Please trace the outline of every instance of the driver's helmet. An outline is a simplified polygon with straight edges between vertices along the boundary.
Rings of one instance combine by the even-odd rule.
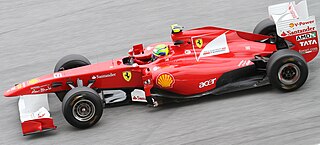
[[[169,54],[169,50],[168,45],[162,44],[160,44],[154,47],[156,48],[153,49],[152,58],[151,56],[151,61],[154,61],[161,56],[167,56]]]

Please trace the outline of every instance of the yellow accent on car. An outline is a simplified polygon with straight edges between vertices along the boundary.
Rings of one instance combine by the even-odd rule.
[[[171,24],[172,33],[177,33],[182,32],[183,28],[183,27],[177,24],[173,24],[172,26]]]
[[[38,78],[34,78],[36,79],[32,79],[28,81],[28,84],[31,85],[36,83],[40,81],[39,80]]]
[[[200,38],[195,40],[196,45],[198,48],[202,48],[203,42],[204,41]]]
[[[121,74],[123,74],[124,81],[125,79],[128,83],[131,79],[132,77],[132,75],[131,71],[125,71]]]
[[[164,73],[166,74],[161,74],[157,79],[157,83],[160,87],[167,88],[171,88],[174,82],[174,78],[169,74]]]

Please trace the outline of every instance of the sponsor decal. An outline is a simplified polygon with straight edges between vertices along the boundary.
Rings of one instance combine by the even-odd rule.
[[[281,34],[282,37],[290,36],[300,34],[309,32],[317,30],[316,29],[316,27],[307,26],[306,28],[295,30],[291,30],[283,31]]]
[[[197,36],[191,38],[192,40],[192,45],[195,55],[197,61],[201,60],[200,59],[200,58],[212,56],[221,54],[230,53],[229,48],[227,43],[226,34],[229,31],[227,31],[214,39],[204,46],[204,47],[201,51],[198,55],[194,45],[197,45],[196,39],[197,38],[201,36]],[[206,34],[204,35],[200,35],[202,36],[201,37],[209,35],[213,35],[211,34]],[[194,44],[195,42],[196,44]]]
[[[299,42],[301,46],[307,46],[311,45],[318,44],[316,40],[314,38],[313,40],[303,41],[304,42]]]
[[[293,18],[297,19],[298,17],[298,15],[295,9],[294,4],[293,2],[290,2],[288,6],[288,9]]]
[[[147,99],[145,97],[141,96],[132,96],[132,101],[145,101]]]
[[[159,75],[158,76],[156,80],[157,85],[163,88],[172,88],[175,82],[175,80],[173,76],[171,74],[167,73],[163,73]]]
[[[216,78],[215,78],[202,82],[199,83],[199,87],[200,89],[206,87],[210,86],[215,84]]]
[[[317,37],[317,33],[316,32],[313,32],[305,34],[297,36],[296,37],[296,41],[299,41],[308,39]]]
[[[31,93],[33,94],[37,93],[41,93],[46,92],[52,89],[50,85],[51,84],[45,84],[47,85],[36,86],[31,88]]]
[[[128,83],[131,79],[132,77],[132,75],[131,71],[125,71],[121,74],[123,74],[124,81],[125,79]]]
[[[111,73],[102,75],[97,75],[91,78],[95,79],[97,79],[95,78],[100,79],[107,78],[116,76],[116,73]]]
[[[291,22],[289,25],[290,28],[293,28],[294,26],[293,22],[292,24]]]
[[[16,84],[16,89],[21,89],[23,87],[22,84],[18,84],[17,86]]]
[[[53,78],[61,78],[63,76],[62,73],[54,73],[53,76]]]
[[[225,52],[227,49],[226,47],[221,47],[223,48],[219,48],[210,50],[203,51],[203,53],[202,53],[204,56],[213,54],[217,54]]]
[[[139,89],[135,89],[135,90],[131,92],[131,99],[132,101],[143,102],[147,102],[146,99],[145,92],[144,91]]]
[[[153,66],[153,71],[156,71],[161,68],[157,66],[155,66],[154,68]]]
[[[197,39],[195,41],[196,45],[198,48],[202,48],[203,42],[202,38]]]
[[[314,52],[317,52],[318,50],[318,48],[307,48],[309,49],[299,50],[300,55],[301,54],[306,54]]]
[[[189,50],[185,50],[185,54],[191,54],[191,51]]]
[[[239,67],[243,66],[241,67],[246,66],[247,66],[252,62],[249,60],[241,60],[238,65]]]
[[[313,24],[315,21],[316,20],[310,20],[308,21],[303,22],[305,21],[303,21],[295,23],[289,23],[291,24],[289,25],[293,24],[293,27],[295,27],[307,25]],[[291,28],[292,28],[292,27],[291,26]]]
[[[282,37],[294,36],[312,32],[316,31],[317,27],[316,25],[316,21],[314,16],[311,16],[305,19],[293,19],[284,21],[278,21],[276,24],[277,30],[277,34]]]
[[[36,79],[32,79],[28,81],[29,86],[30,85],[35,84],[40,81],[39,80],[38,78],[34,78]],[[21,84],[20,83],[20,85],[21,85]]]
[[[216,55],[228,53],[230,52],[229,49],[227,42],[226,35],[227,31],[226,33],[224,33],[214,39],[205,46],[200,53],[199,57],[196,59],[198,60],[203,57],[207,57]]]
[[[13,87],[9,90],[6,91],[9,92],[16,90],[15,89],[17,88],[15,86]]]

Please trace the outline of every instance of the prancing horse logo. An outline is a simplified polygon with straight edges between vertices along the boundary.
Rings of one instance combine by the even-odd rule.
[[[128,83],[130,81],[132,76],[131,71],[124,71],[123,73],[123,77]]]
[[[203,42],[204,41],[200,38],[195,40],[196,45],[198,48],[202,48]]]

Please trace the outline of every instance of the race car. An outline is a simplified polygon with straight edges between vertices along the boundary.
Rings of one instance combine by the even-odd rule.
[[[181,100],[195,98],[211,94],[215,95],[252,88],[258,87],[270,84],[276,88],[285,91],[293,91],[301,87],[308,78],[308,68],[307,63],[317,56],[319,48],[315,16],[309,16],[305,0],[297,4],[292,2],[269,6],[270,18],[264,20],[258,24],[252,33],[210,26],[187,30],[177,24],[171,25],[172,35],[171,33],[172,42],[163,42],[152,44],[146,47],[141,44],[135,45],[130,49],[127,56],[109,61],[93,64],[84,56],[75,54],[65,56],[58,61],[54,69],[54,73],[35,78],[18,84],[5,92],[3,96],[10,97],[19,96],[19,108],[23,134],[26,135],[51,130],[56,128],[50,116],[47,95],[54,92],[62,103],[62,111],[65,118],[72,126],[79,128],[89,128],[100,120],[105,106],[116,104],[126,104],[133,101],[146,102],[154,106],[159,106],[164,99]],[[112,90],[119,90],[115,94]]]

